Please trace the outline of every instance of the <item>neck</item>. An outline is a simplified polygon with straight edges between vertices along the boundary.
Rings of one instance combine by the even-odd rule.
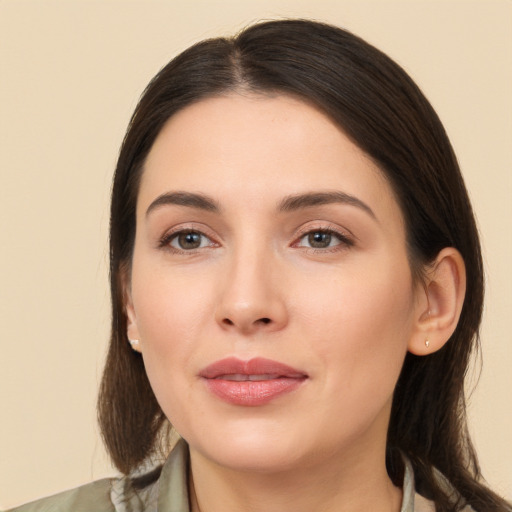
[[[294,469],[277,472],[262,472],[242,471],[221,467],[197,453],[191,452],[191,487],[190,492],[192,512],[233,512],[243,510],[249,512],[281,512],[286,509],[296,512],[358,512],[362,510],[371,510],[375,512],[398,512],[400,508],[402,492],[392,484],[386,472],[384,451],[363,456],[359,453],[337,453],[317,464],[302,465]]]

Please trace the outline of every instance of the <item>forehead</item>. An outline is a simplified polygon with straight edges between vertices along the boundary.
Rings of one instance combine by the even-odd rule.
[[[345,135],[342,129],[318,109],[296,98],[284,95],[269,96],[265,95],[232,93],[228,95],[204,99],[185,108],[173,116],[164,126],[151,149],[144,167],[139,198],[141,205],[147,204],[161,193],[178,190],[206,193],[221,201],[235,202],[238,197],[243,204],[261,204],[263,198],[276,201],[286,195],[298,194],[313,190],[341,190],[369,203],[397,208],[392,191],[383,173],[371,159]]]

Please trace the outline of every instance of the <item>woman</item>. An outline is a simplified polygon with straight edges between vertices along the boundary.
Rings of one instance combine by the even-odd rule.
[[[121,149],[114,181],[111,215],[112,338],[99,399],[99,418],[107,450],[125,478],[97,482],[17,510],[96,510],[223,511],[238,510],[393,511],[510,510],[509,505],[481,484],[477,460],[466,430],[463,380],[476,341],[483,299],[482,263],[474,217],[453,151],[436,114],[410,78],[385,55],[353,35],[328,25],[298,20],[254,24],[232,39],[208,40],[187,50],[166,66],[148,86],[136,110]],[[182,438],[168,455],[170,423]],[[161,452],[167,460],[158,466]]]

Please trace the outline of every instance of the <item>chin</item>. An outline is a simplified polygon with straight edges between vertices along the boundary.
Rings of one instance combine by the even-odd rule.
[[[301,451],[305,448],[299,440],[290,435],[286,435],[273,429],[266,429],[261,426],[253,426],[253,429],[242,429],[228,428],[216,433],[210,431],[208,435],[198,437],[202,442],[196,443],[193,437],[186,439],[190,446],[191,451],[195,451],[216,464],[228,468],[239,471],[266,472],[277,472],[289,470],[301,463],[304,455]]]
[[[299,465],[302,459],[296,451],[292,452],[284,451],[281,447],[269,445],[254,444],[253,446],[241,445],[237,443],[229,443],[223,451],[221,447],[214,449],[211,454],[204,454],[218,464],[236,471],[262,473],[277,473],[291,470]]]

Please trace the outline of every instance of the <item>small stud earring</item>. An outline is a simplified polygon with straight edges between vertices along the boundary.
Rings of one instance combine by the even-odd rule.
[[[132,349],[137,350],[139,346],[140,343],[139,340],[135,339],[133,340],[128,340],[132,348]]]
[[[425,341],[425,346],[428,348],[430,346],[430,342],[427,338]]]

